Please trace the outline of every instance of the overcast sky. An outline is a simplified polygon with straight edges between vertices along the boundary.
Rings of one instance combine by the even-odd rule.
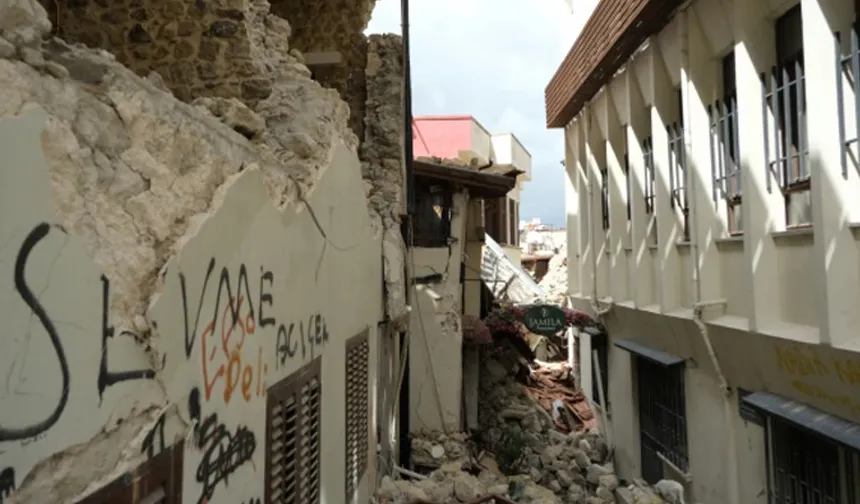
[[[539,216],[544,223],[564,226],[564,215],[563,142],[562,131],[545,129],[544,88],[573,42],[577,30],[565,0],[410,0],[410,16],[413,92],[413,113],[417,115],[438,114],[457,114],[472,115],[492,132],[513,132],[532,155],[533,179],[524,186],[520,211],[521,220]],[[378,0],[367,33],[401,33],[400,0]]]

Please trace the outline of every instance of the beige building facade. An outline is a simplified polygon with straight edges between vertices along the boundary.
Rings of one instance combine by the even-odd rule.
[[[547,90],[548,127],[564,128],[569,290],[574,304],[597,315],[609,330],[608,341],[581,337],[583,389],[590,391],[594,365],[605,370],[610,435],[620,476],[679,480],[688,488],[688,502],[718,503],[860,502],[860,248],[860,178],[858,169],[856,89],[860,55],[853,25],[858,10],[850,0],[653,2],[601,0]],[[614,15],[624,26],[609,26]]]

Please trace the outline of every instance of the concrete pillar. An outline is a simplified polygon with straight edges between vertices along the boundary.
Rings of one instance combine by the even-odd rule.
[[[721,59],[714,56],[703,33],[697,16],[689,8],[687,17],[686,66],[682,68],[682,95],[685,120],[685,136],[687,143],[687,187],[691,189],[690,207],[696,209],[690,213],[691,233],[698,250],[694,249],[691,257],[699,262],[699,290],[701,302],[721,298],[721,272],[719,256],[715,238],[723,237],[727,228],[725,204],[720,193],[714,198],[714,181],[711,156],[710,117],[707,108],[716,100],[717,69]]]
[[[589,139],[593,162],[589,164],[593,184],[594,234],[593,238],[595,241],[594,248],[597,260],[597,298],[601,299],[609,295],[611,262],[609,230],[603,228],[603,199],[601,193],[604,182],[604,176],[609,177],[607,165],[608,106],[607,93],[604,89],[593,101],[592,108],[592,125]]]
[[[681,306],[680,261],[676,245],[683,237],[682,223],[671,205],[668,135],[666,125],[679,119],[679,110],[676,90],[666,70],[666,65],[660,49],[653,41],[650,52],[650,66],[653,95],[650,115],[655,173],[655,211],[657,222],[657,237],[658,257],[656,283],[660,313],[673,311]]]
[[[634,306],[640,308],[656,303],[653,277],[653,262],[648,246],[648,229],[651,216],[646,214],[645,199],[645,186],[646,182],[642,143],[650,134],[650,120],[641,88],[638,70],[644,65],[641,61],[632,63],[633,69],[627,71],[624,76],[627,92],[629,120],[625,128],[629,168],[631,202],[631,241],[632,257],[630,273],[631,290]]]
[[[811,174],[814,234],[814,266],[817,280],[820,335],[823,343],[838,345],[857,339],[856,329],[860,324],[856,301],[860,296],[860,259],[855,241],[849,224],[857,219],[860,211],[856,196],[860,191],[857,171],[848,156],[848,173],[844,177],[839,147],[838,104],[837,99],[830,99],[837,91],[834,31],[847,28],[854,15],[852,2],[820,2],[816,0],[801,0],[806,77],[805,87],[807,108],[809,159]],[[846,124],[854,121],[854,109],[845,107]],[[847,79],[840,75],[848,96],[853,98]],[[848,31],[843,32],[847,48]]]
[[[779,287],[776,250],[771,232],[785,228],[784,200],[776,184],[772,184],[772,192],[767,191],[765,154],[762,134],[764,130],[762,85],[759,74],[772,66],[775,59],[774,27],[768,12],[769,3],[761,1],[750,2],[734,1],[735,51],[737,85],[739,144],[742,171],[744,246],[747,270],[745,276],[749,280],[750,298],[748,317],[751,330],[760,330],[779,321],[780,317],[779,297],[774,295]],[[773,134],[769,131],[768,141],[772,142]],[[769,123],[774,124],[771,117]]]
[[[615,302],[625,301],[632,298],[629,286],[627,253],[625,249],[628,241],[628,228],[626,192],[626,176],[624,172],[624,156],[626,151],[624,127],[621,118],[627,119],[627,101],[625,87],[623,81],[613,81],[606,94],[606,163],[609,180],[609,221],[610,219],[608,246],[609,254],[609,294]]]

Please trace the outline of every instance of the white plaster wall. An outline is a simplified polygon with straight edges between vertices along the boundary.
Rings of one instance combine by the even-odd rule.
[[[691,469],[696,499],[703,503],[764,503],[764,449],[762,428],[739,419],[736,396],[724,399],[718,388],[720,381],[692,318],[696,302],[718,302],[704,310],[708,332],[729,387],[772,391],[860,424],[860,342],[856,307],[860,302],[858,240],[860,179],[850,156],[847,176],[843,177],[839,151],[834,31],[843,32],[843,54],[854,7],[850,0],[802,0],[810,156],[813,176],[814,226],[787,231],[781,194],[766,191],[760,73],[769,69],[774,59],[773,23],[793,2],[695,0],[615,76],[604,93],[595,98],[566,128],[569,288],[577,306],[590,311],[592,295],[613,306],[606,320],[613,339],[630,339],[687,358],[687,405]],[[736,55],[744,211],[744,235],[728,236],[725,203],[713,200],[707,107],[721,96],[721,58],[731,49]],[[610,354],[610,389],[618,471],[624,478],[638,475],[640,465],[634,364],[627,352],[616,348]],[[674,109],[674,86],[681,84],[690,165],[686,182],[695,211],[691,216],[693,244],[680,243],[678,216],[669,210],[664,124],[678,117]],[[613,151],[622,152],[615,137],[627,135],[633,218],[627,223],[622,191],[610,191],[610,232],[601,233],[598,191],[588,194],[589,184],[599,184],[601,169],[609,169],[610,187],[624,188],[628,181],[613,165]],[[654,137],[657,168],[656,221],[659,232],[657,246],[649,245],[649,218],[645,213],[641,140]],[[610,257],[627,258],[626,282],[604,283],[620,265],[600,262],[607,250]],[[849,88],[845,101],[846,123],[853,123],[853,97]]]
[[[111,473],[91,486],[92,491],[147,458],[146,435],[162,428],[166,445],[185,438],[183,502],[246,502],[263,498],[266,442],[266,388],[316,357],[322,357],[321,495],[324,502],[345,503],[345,340],[367,328],[370,334],[368,446],[368,465],[355,502],[366,502],[376,480],[375,392],[377,324],[382,308],[381,242],[371,227],[357,156],[344,146],[336,147],[333,160],[304,205],[291,205],[282,213],[271,202],[263,174],[252,165],[223,184],[207,217],[198,217],[184,241],[160,274],[158,292],[148,314],[153,323],[149,355],[134,340],[138,335],[119,331],[103,341],[106,326],[113,326],[109,307],[103,306],[105,283],[82,242],[55,224],[49,170],[42,155],[41,136],[45,115],[37,110],[21,117],[0,119],[0,149],[4,154],[0,176],[0,310],[9,330],[0,344],[0,402],[0,469],[12,468],[19,487],[35,465],[72,446],[113,435],[93,457],[76,457],[73,449],[52,462],[58,469],[70,464],[91,466],[93,475]],[[234,454],[235,466],[219,477],[213,465],[230,439],[243,439],[244,456]],[[198,442],[193,431],[210,414],[224,433]],[[230,290],[241,315],[235,328],[228,320]],[[38,499],[25,502],[65,502],[74,495],[54,495],[47,501]],[[29,256],[21,250],[29,238],[35,246]],[[16,263],[24,281],[15,286]],[[152,455],[167,447],[156,442]],[[128,378],[110,374],[137,371]],[[248,279],[240,277],[243,265]]]
[[[411,278],[418,278],[435,274],[442,274],[442,279],[439,283],[421,284],[414,286],[412,310],[410,317],[410,427],[411,431],[430,430],[460,431],[462,400],[462,338],[461,315],[463,311],[462,286],[460,279],[460,265],[464,257],[468,195],[464,192],[458,192],[454,194],[451,228],[452,238],[449,247],[433,248],[414,248],[410,250]]]

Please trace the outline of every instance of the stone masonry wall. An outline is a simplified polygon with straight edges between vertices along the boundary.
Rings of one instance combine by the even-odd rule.
[[[314,69],[314,78],[325,86],[338,90],[341,96],[350,106],[351,111],[350,126],[359,138],[364,137],[363,124],[365,96],[364,70],[367,59],[367,42],[364,32],[370,19],[375,0],[279,0],[272,3],[272,12],[288,20],[293,28],[291,45],[303,53],[338,51],[342,58],[340,64],[321,66]]]
[[[178,389],[194,368],[178,363],[191,351],[180,327],[156,325],[149,311],[168,278],[173,278],[173,299],[160,303],[169,311],[181,306],[176,269],[167,265],[183,252],[244,172],[262,181],[273,206],[281,211],[308,200],[337,155],[351,157],[357,178],[356,138],[347,125],[350,110],[335,92],[310,79],[310,71],[288,52],[289,24],[270,13],[267,1],[258,0],[246,6],[242,33],[261,80],[271,83],[269,92],[258,94],[252,110],[236,99],[209,97],[190,104],[176,100],[156,73],[143,80],[104,51],[79,48],[51,36],[51,26],[44,8],[34,0],[0,0],[0,125],[7,134],[28,124],[27,146],[6,145],[0,172],[1,201],[39,202],[42,214],[28,215],[4,202],[0,217],[0,312],[7,324],[20,323],[20,330],[0,340],[0,376],[11,376],[37,391],[29,396],[12,393],[9,382],[0,387],[0,465],[4,504],[72,502],[97,480],[108,481],[145,458],[140,442],[166,417],[167,441],[190,438],[189,391]],[[327,249],[306,210],[301,217],[307,236],[314,236],[295,263],[314,264],[321,253],[326,258],[353,247],[340,236],[326,238],[337,245]],[[32,266],[21,268],[23,281],[13,284],[12,269],[31,229],[48,242],[34,249]],[[37,194],[13,187],[11,181],[34,178],[38,161],[46,190]],[[222,422],[247,409],[236,398],[231,405],[207,406],[206,414],[219,413]],[[242,257],[253,244],[236,243],[222,251],[218,261]],[[61,306],[67,317],[52,320],[58,334],[53,347],[46,334],[48,318]],[[38,357],[27,360],[21,337],[33,333]],[[51,281],[52,251],[65,258],[56,267],[68,282]],[[255,292],[260,288],[260,264],[249,265]],[[31,316],[29,307],[48,302],[47,315]],[[230,478],[230,492],[242,492],[244,478]],[[196,488],[194,467],[185,467],[188,488]],[[21,286],[39,280],[32,290],[39,299],[24,296]],[[237,502],[261,496],[232,497],[210,502]],[[230,42],[215,36],[224,57]],[[366,236],[377,236],[380,230],[355,227]],[[367,297],[367,283],[350,280]],[[188,97],[201,82],[199,75],[184,96]],[[198,293],[203,274],[197,272],[193,281]],[[319,225],[330,225],[331,213],[327,210]],[[284,283],[287,273],[275,273],[275,281]],[[376,264],[377,257],[353,259]],[[65,345],[67,359],[54,350]],[[199,495],[187,495],[185,502],[196,502]],[[310,280],[302,285],[317,285],[311,269]],[[197,52],[204,38],[198,31]],[[180,350],[167,356],[165,347]],[[135,11],[128,3],[129,21]],[[104,9],[94,4],[81,9]],[[235,432],[235,423],[223,428]],[[361,327],[376,325],[368,319]]]
[[[405,179],[403,140],[403,52],[401,36],[391,34],[381,35],[371,35],[368,40],[366,79],[367,98],[365,110],[365,132],[360,151],[363,176],[370,186],[369,195],[370,206],[380,215],[383,232],[383,252],[386,293],[386,314],[395,321],[406,314],[405,246],[400,227],[400,215],[404,213]]]
[[[118,2],[103,0],[43,0],[54,24],[54,34],[64,40],[110,51],[124,65],[143,76],[152,71],[157,72],[176,96],[185,102],[199,96],[235,97],[252,104],[267,97],[271,90],[271,82],[262,75],[263,71],[253,57],[248,28],[250,2],[246,0],[222,0],[218,2],[194,2],[186,0],[122,0]]]

